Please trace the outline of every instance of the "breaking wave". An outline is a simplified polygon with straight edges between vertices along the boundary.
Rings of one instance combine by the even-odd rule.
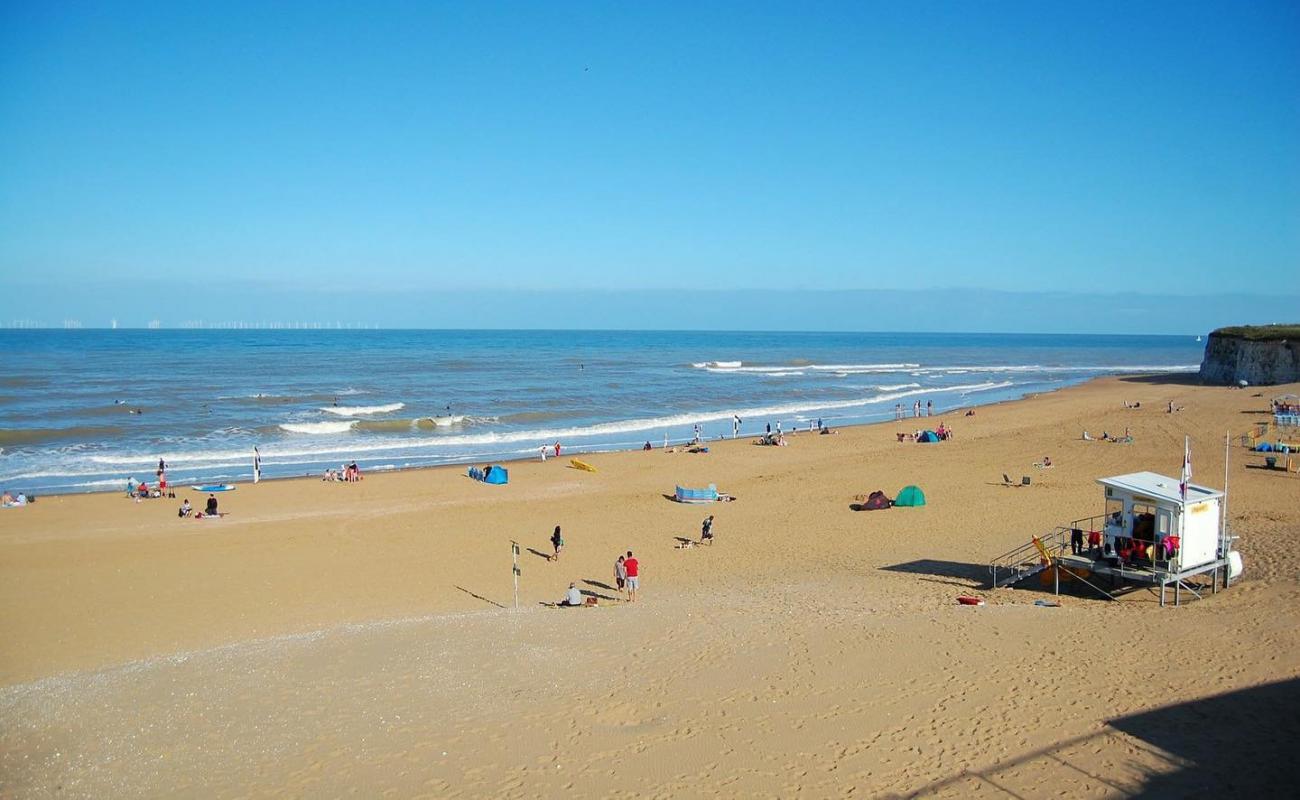
[[[389,413],[400,410],[406,406],[403,402],[398,402],[383,405],[365,406],[336,406],[324,407],[319,410],[340,416],[354,416]]]

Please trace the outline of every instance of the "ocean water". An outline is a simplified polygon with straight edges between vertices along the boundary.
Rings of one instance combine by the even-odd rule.
[[[785,430],[820,419],[832,426],[892,419],[895,404],[933,403],[936,414],[1068,386],[1101,374],[1196,371],[1204,348],[1193,337],[951,334],[560,331],[342,331],[12,330],[0,332],[7,365],[0,386],[0,488],[42,494],[121,489],[128,476],[151,477],[160,457],[166,459],[172,484],[251,479],[253,446],[261,448],[263,477],[310,475],[353,459],[366,471],[449,463],[478,463],[537,456],[539,447],[561,441],[567,454],[686,442],[699,424],[706,438],[731,435],[732,414],[742,417],[741,435],[752,435],[779,421]]]

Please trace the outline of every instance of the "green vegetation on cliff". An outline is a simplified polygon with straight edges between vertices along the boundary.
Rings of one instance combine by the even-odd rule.
[[[1210,336],[1231,337],[1254,341],[1276,341],[1292,339],[1300,339],[1300,324],[1278,324],[1274,325],[1244,326],[1233,326],[1221,328],[1212,332]]]

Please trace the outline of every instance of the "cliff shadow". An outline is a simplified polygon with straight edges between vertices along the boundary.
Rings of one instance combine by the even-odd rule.
[[[1198,373],[1164,373],[1148,375],[1131,375],[1118,377],[1121,382],[1152,385],[1199,386],[1210,385],[1203,382]]]

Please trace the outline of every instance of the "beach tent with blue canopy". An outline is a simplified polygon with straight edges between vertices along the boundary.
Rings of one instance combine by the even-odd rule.
[[[937,433],[931,430],[926,430],[917,436],[916,442],[933,443],[941,441],[941,440]]]
[[[508,484],[508,471],[499,465],[492,465],[483,479],[485,483],[497,485],[503,485]]]
[[[916,507],[926,505],[926,499],[921,489],[914,485],[909,485],[901,490],[894,502],[894,506],[899,507]]]

